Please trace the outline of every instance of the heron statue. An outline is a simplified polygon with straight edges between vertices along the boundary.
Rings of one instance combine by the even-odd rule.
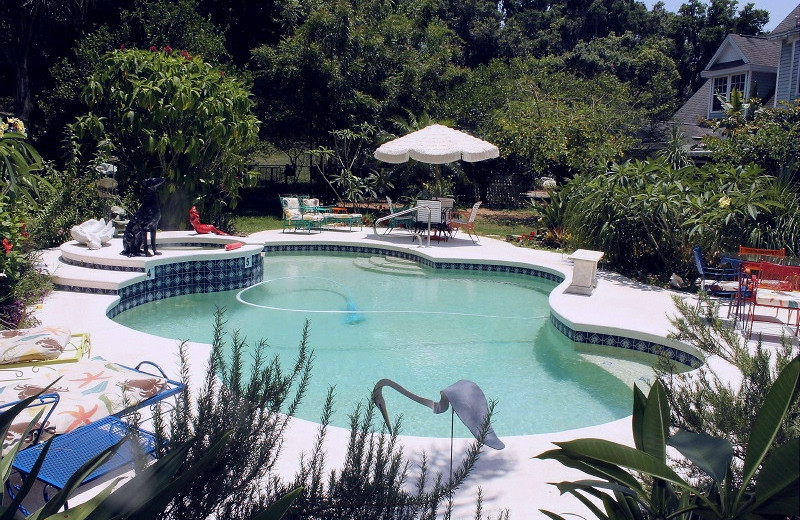
[[[439,414],[447,411],[450,405],[463,424],[467,427],[477,440],[480,436],[483,425],[489,412],[487,400],[483,392],[477,384],[468,380],[461,380],[440,391],[441,399],[437,402],[422,397],[410,392],[397,383],[389,379],[381,379],[374,387],[372,397],[374,402],[381,412],[388,429],[391,431],[391,425],[385,401],[382,395],[383,387],[388,386],[414,401],[431,408],[434,414]],[[484,439],[484,444],[496,450],[502,450],[505,446],[495,433],[490,423]]]

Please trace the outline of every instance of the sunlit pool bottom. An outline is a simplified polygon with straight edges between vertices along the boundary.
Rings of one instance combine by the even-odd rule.
[[[129,327],[161,336],[211,343],[214,309],[227,308],[228,330],[238,330],[253,344],[263,337],[287,368],[293,362],[306,318],[311,324],[310,346],[314,349],[315,360],[311,390],[296,415],[312,421],[318,420],[329,386],[335,387],[336,409],[332,423],[349,428],[348,415],[359,401],[366,404],[375,381],[389,377],[418,395],[438,400],[440,390],[460,379],[471,379],[481,387],[489,399],[497,400],[494,428],[500,436],[533,434],[560,431],[609,422],[631,414],[631,381],[652,379],[652,369],[646,364],[628,360],[578,354],[572,343],[551,325],[547,296],[556,284],[533,277],[483,272],[445,272],[424,268],[399,274],[363,270],[364,258],[351,255],[275,254],[264,257],[264,282],[245,290],[181,296],[141,305],[116,316],[115,320]],[[383,389],[391,416],[403,415],[402,434],[443,437],[450,435],[450,416],[434,416],[431,411],[388,389]],[[456,422],[456,436],[468,437],[470,433]]]

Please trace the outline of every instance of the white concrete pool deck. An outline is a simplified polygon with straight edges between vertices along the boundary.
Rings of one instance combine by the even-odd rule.
[[[484,514],[509,509],[512,518],[546,518],[538,509],[543,508],[557,512],[586,514],[586,510],[577,500],[559,494],[555,487],[547,483],[580,478],[580,474],[551,461],[541,461],[532,457],[553,447],[553,442],[583,437],[598,437],[631,444],[630,419],[623,420],[583,429],[549,434],[507,437],[498,432],[507,446],[503,451],[486,450],[464,489],[457,494],[454,518],[472,518],[477,488],[482,489]],[[659,339],[663,344],[670,329],[669,316],[674,314],[673,292],[644,285],[612,273],[600,271],[598,284],[592,296],[564,294],[565,283],[554,290],[550,299],[551,307],[564,321],[582,330],[624,334],[630,337]],[[62,326],[91,333],[92,354],[125,364],[134,364],[145,359],[159,363],[171,377],[179,374],[178,342],[128,329],[106,317],[106,312],[118,296],[53,291],[35,313],[44,325]],[[421,247],[402,233],[376,236],[367,228],[360,230],[328,230],[314,233],[267,231],[236,239],[252,245],[301,243],[362,245],[406,250],[438,261],[500,261],[522,266],[538,266],[571,279],[572,264],[567,255],[518,247],[506,242],[483,237],[478,245],[465,237]],[[288,479],[294,475],[299,454],[312,448],[317,431],[314,423],[295,418],[286,436],[286,443],[277,470]],[[433,468],[447,473],[449,461],[449,440],[403,436],[404,452],[414,463],[424,449]],[[328,465],[338,467],[343,462],[349,431],[330,427],[326,445]],[[209,351],[209,345],[191,343],[189,349],[193,382],[199,386]],[[54,275],[67,279],[79,276],[77,267],[60,264],[58,250],[44,252],[43,260]],[[92,258],[120,258],[121,243],[115,238],[110,247],[85,253]],[[109,283],[131,277],[132,273],[96,272],[96,276],[109,277]],[[469,441],[465,439],[455,439],[455,458],[457,462]],[[168,232],[158,235],[190,238],[198,236],[191,232]],[[184,252],[164,251],[159,261]],[[325,339],[311,335],[311,346]],[[547,390],[542,388],[541,399],[547,399]],[[318,366],[315,373],[322,374]]]

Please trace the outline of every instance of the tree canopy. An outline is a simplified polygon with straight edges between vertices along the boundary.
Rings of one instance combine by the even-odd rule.
[[[78,119],[75,128],[79,135],[109,142],[131,181],[160,176],[167,178],[165,225],[174,226],[184,221],[186,213],[192,204],[203,204],[205,196],[212,195],[234,201],[246,175],[243,153],[253,146],[257,138],[258,122],[252,112],[253,102],[243,82],[183,50],[151,47],[151,50],[117,50],[106,55],[97,71],[89,79],[83,94],[90,111]]]

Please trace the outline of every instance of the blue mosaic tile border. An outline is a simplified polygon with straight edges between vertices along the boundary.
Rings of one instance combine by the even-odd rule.
[[[646,340],[630,338],[624,336],[574,330],[559,320],[555,315],[551,313],[550,320],[557,330],[574,342],[593,345],[600,345],[631,350],[654,355],[662,355],[676,362],[693,369],[698,368],[704,364],[702,360],[691,354],[679,349]]]
[[[119,302],[106,313],[111,319],[120,313],[142,304],[171,297],[189,294],[219,292],[247,287],[263,281],[263,260],[260,254],[216,260],[183,261],[155,266],[147,271],[147,279],[143,281],[121,288],[117,293],[120,298]]]
[[[93,294],[116,295],[119,291],[112,289],[92,288],[79,286],[58,284],[54,284],[53,287],[56,290],[74,292]]]
[[[63,263],[79,267],[106,270],[118,272],[145,272],[145,267],[129,266],[109,265],[66,258],[62,255],[59,260]],[[160,247],[201,247],[207,249],[223,249],[226,244],[222,244],[203,242],[193,242],[188,241],[184,242],[167,242],[160,244],[156,244]]]
[[[491,272],[526,275],[541,278],[558,284],[565,280],[563,276],[534,268],[504,265],[481,263],[447,262],[435,262],[410,252],[391,250],[375,247],[341,245],[329,244],[292,244],[290,245],[265,245],[263,250],[266,254],[286,252],[321,252],[344,253],[354,253],[380,255],[414,261],[432,269]]]
[[[62,263],[74,266],[85,268],[98,269],[119,272],[145,272],[144,267],[111,265],[101,264],[92,262],[88,262],[67,258],[62,255],[59,259]]]

